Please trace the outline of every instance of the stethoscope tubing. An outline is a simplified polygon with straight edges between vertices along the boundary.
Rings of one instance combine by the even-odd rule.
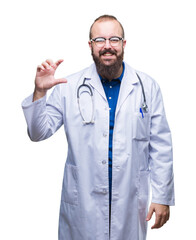
[[[93,92],[90,86],[86,84],[85,83],[86,80],[88,80],[88,78],[84,78],[83,83],[78,87],[77,92],[77,100],[80,113],[81,116],[83,121],[83,124],[93,124],[94,122],[93,117],[94,119],[94,105],[93,96]],[[81,110],[80,103],[79,98],[80,100],[80,94],[79,96],[80,89],[83,87],[87,87],[89,89],[92,102],[92,116],[90,121],[87,121],[85,120]]]
[[[142,81],[139,75],[138,74],[137,72],[136,74],[139,80],[142,90],[143,100],[142,109],[145,113],[148,112],[148,107],[146,102],[146,98],[144,88]]]
[[[77,99],[80,113],[84,124],[87,124],[94,123],[94,119],[93,121],[94,115],[94,111],[93,96],[93,92],[91,88],[88,84],[85,84],[86,79],[87,80],[91,80],[88,78],[84,78],[83,83],[78,87],[77,92]],[[79,103],[80,95],[80,89],[83,87],[87,87],[89,89],[91,98],[92,100],[92,117],[90,121],[85,121],[85,120],[82,113],[80,106],[80,101]],[[143,84],[141,79],[139,75],[138,74],[137,72],[136,74],[139,80],[141,86],[143,98],[142,108],[141,108],[145,114],[146,113],[148,112],[148,107],[146,102],[146,98]]]

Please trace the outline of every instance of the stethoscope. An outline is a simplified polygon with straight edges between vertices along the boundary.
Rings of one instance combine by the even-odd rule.
[[[146,98],[144,88],[142,81],[139,75],[136,73],[137,76],[139,80],[142,90],[143,98],[143,102],[141,106],[141,108],[145,114],[146,113],[148,112],[148,107],[146,102]]]
[[[90,78],[84,78],[83,83],[78,87],[77,92],[77,98],[78,106],[80,113],[80,114],[82,118],[83,124],[94,124],[94,111],[93,96],[93,92],[91,88],[88,84],[85,84],[85,83],[86,80],[90,80]],[[86,91],[90,94],[92,102],[92,114],[90,120],[85,120],[85,118],[82,112],[80,104],[80,92],[81,88],[85,88],[84,87],[88,89],[89,91],[90,92]]]
[[[84,124],[94,124],[94,111],[93,96],[93,92],[91,88],[88,84],[84,83],[87,81],[85,80],[90,80],[90,78],[84,78],[83,83],[78,87],[77,92],[77,98],[78,106],[83,123]],[[86,91],[84,92],[88,92],[91,98],[92,102],[92,112],[90,120],[85,120],[85,118],[82,112],[80,104],[80,92],[81,88],[86,88],[90,91]],[[146,102],[146,98],[143,84],[141,79],[139,75],[136,72],[136,74],[138,78],[142,89],[143,101],[143,102],[140,109],[142,112],[142,116],[143,114],[148,112],[148,107]]]

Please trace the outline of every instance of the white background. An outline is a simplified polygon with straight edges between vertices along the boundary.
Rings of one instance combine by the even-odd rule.
[[[106,13],[115,15],[123,24],[127,41],[125,52],[125,61],[135,68],[151,75],[159,84],[162,90],[167,117],[173,135],[176,202],[176,206],[171,208],[171,219],[161,230],[149,230],[154,220],[149,223],[148,240],[180,239],[195,239],[195,204],[196,200],[195,189],[196,176],[195,171],[195,138],[196,130],[195,126],[196,96],[195,82],[196,44],[195,26],[196,18],[194,0],[132,0],[128,1],[104,0],[95,1],[37,0],[32,1],[20,0],[9,0],[1,3],[0,10],[1,37],[0,50],[1,87],[0,102],[1,115],[0,120],[0,222],[0,239],[5,240],[19,239],[24,240],[57,240],[58,224],[58,219],[63,172],[67,150],[66,140],[62,127],[51,139],[38,143],[31,142],[27,136],[26,125],[21,106],[21,101],[33,91],[36,66],[47,58],[58,59],[63,57],[64,61],[56,73],[56,77],[63,77],[82,69],[92,63],[90,51],[87,44],[90,24],[99,16]]]

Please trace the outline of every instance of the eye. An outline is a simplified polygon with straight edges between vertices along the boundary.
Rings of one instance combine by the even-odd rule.
[[[117,42],[121,39],[117,37],[111,37],[110,40],[110,42],[115,43],[119,43]]]
[[[106,42],[105,41],[105,39],[100,37],[98,39],[97,37],[94,41],[98,43]]]

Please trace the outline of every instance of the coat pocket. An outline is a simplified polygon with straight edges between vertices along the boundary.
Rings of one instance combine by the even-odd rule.
[[[77,184],[78,180],[77,167],[73,165],[67,164],[65,165],[64,176],[63,183],[62,196],[62,200],[67,203],[73,205],[78,205],[78,193]]]
[[[140,140],[149,140],[150,136],[150,114],[148,113],[143,114],[143,117],[141,113],[137,112],[138,113],[134,113],[133,120],[133,139]]]

